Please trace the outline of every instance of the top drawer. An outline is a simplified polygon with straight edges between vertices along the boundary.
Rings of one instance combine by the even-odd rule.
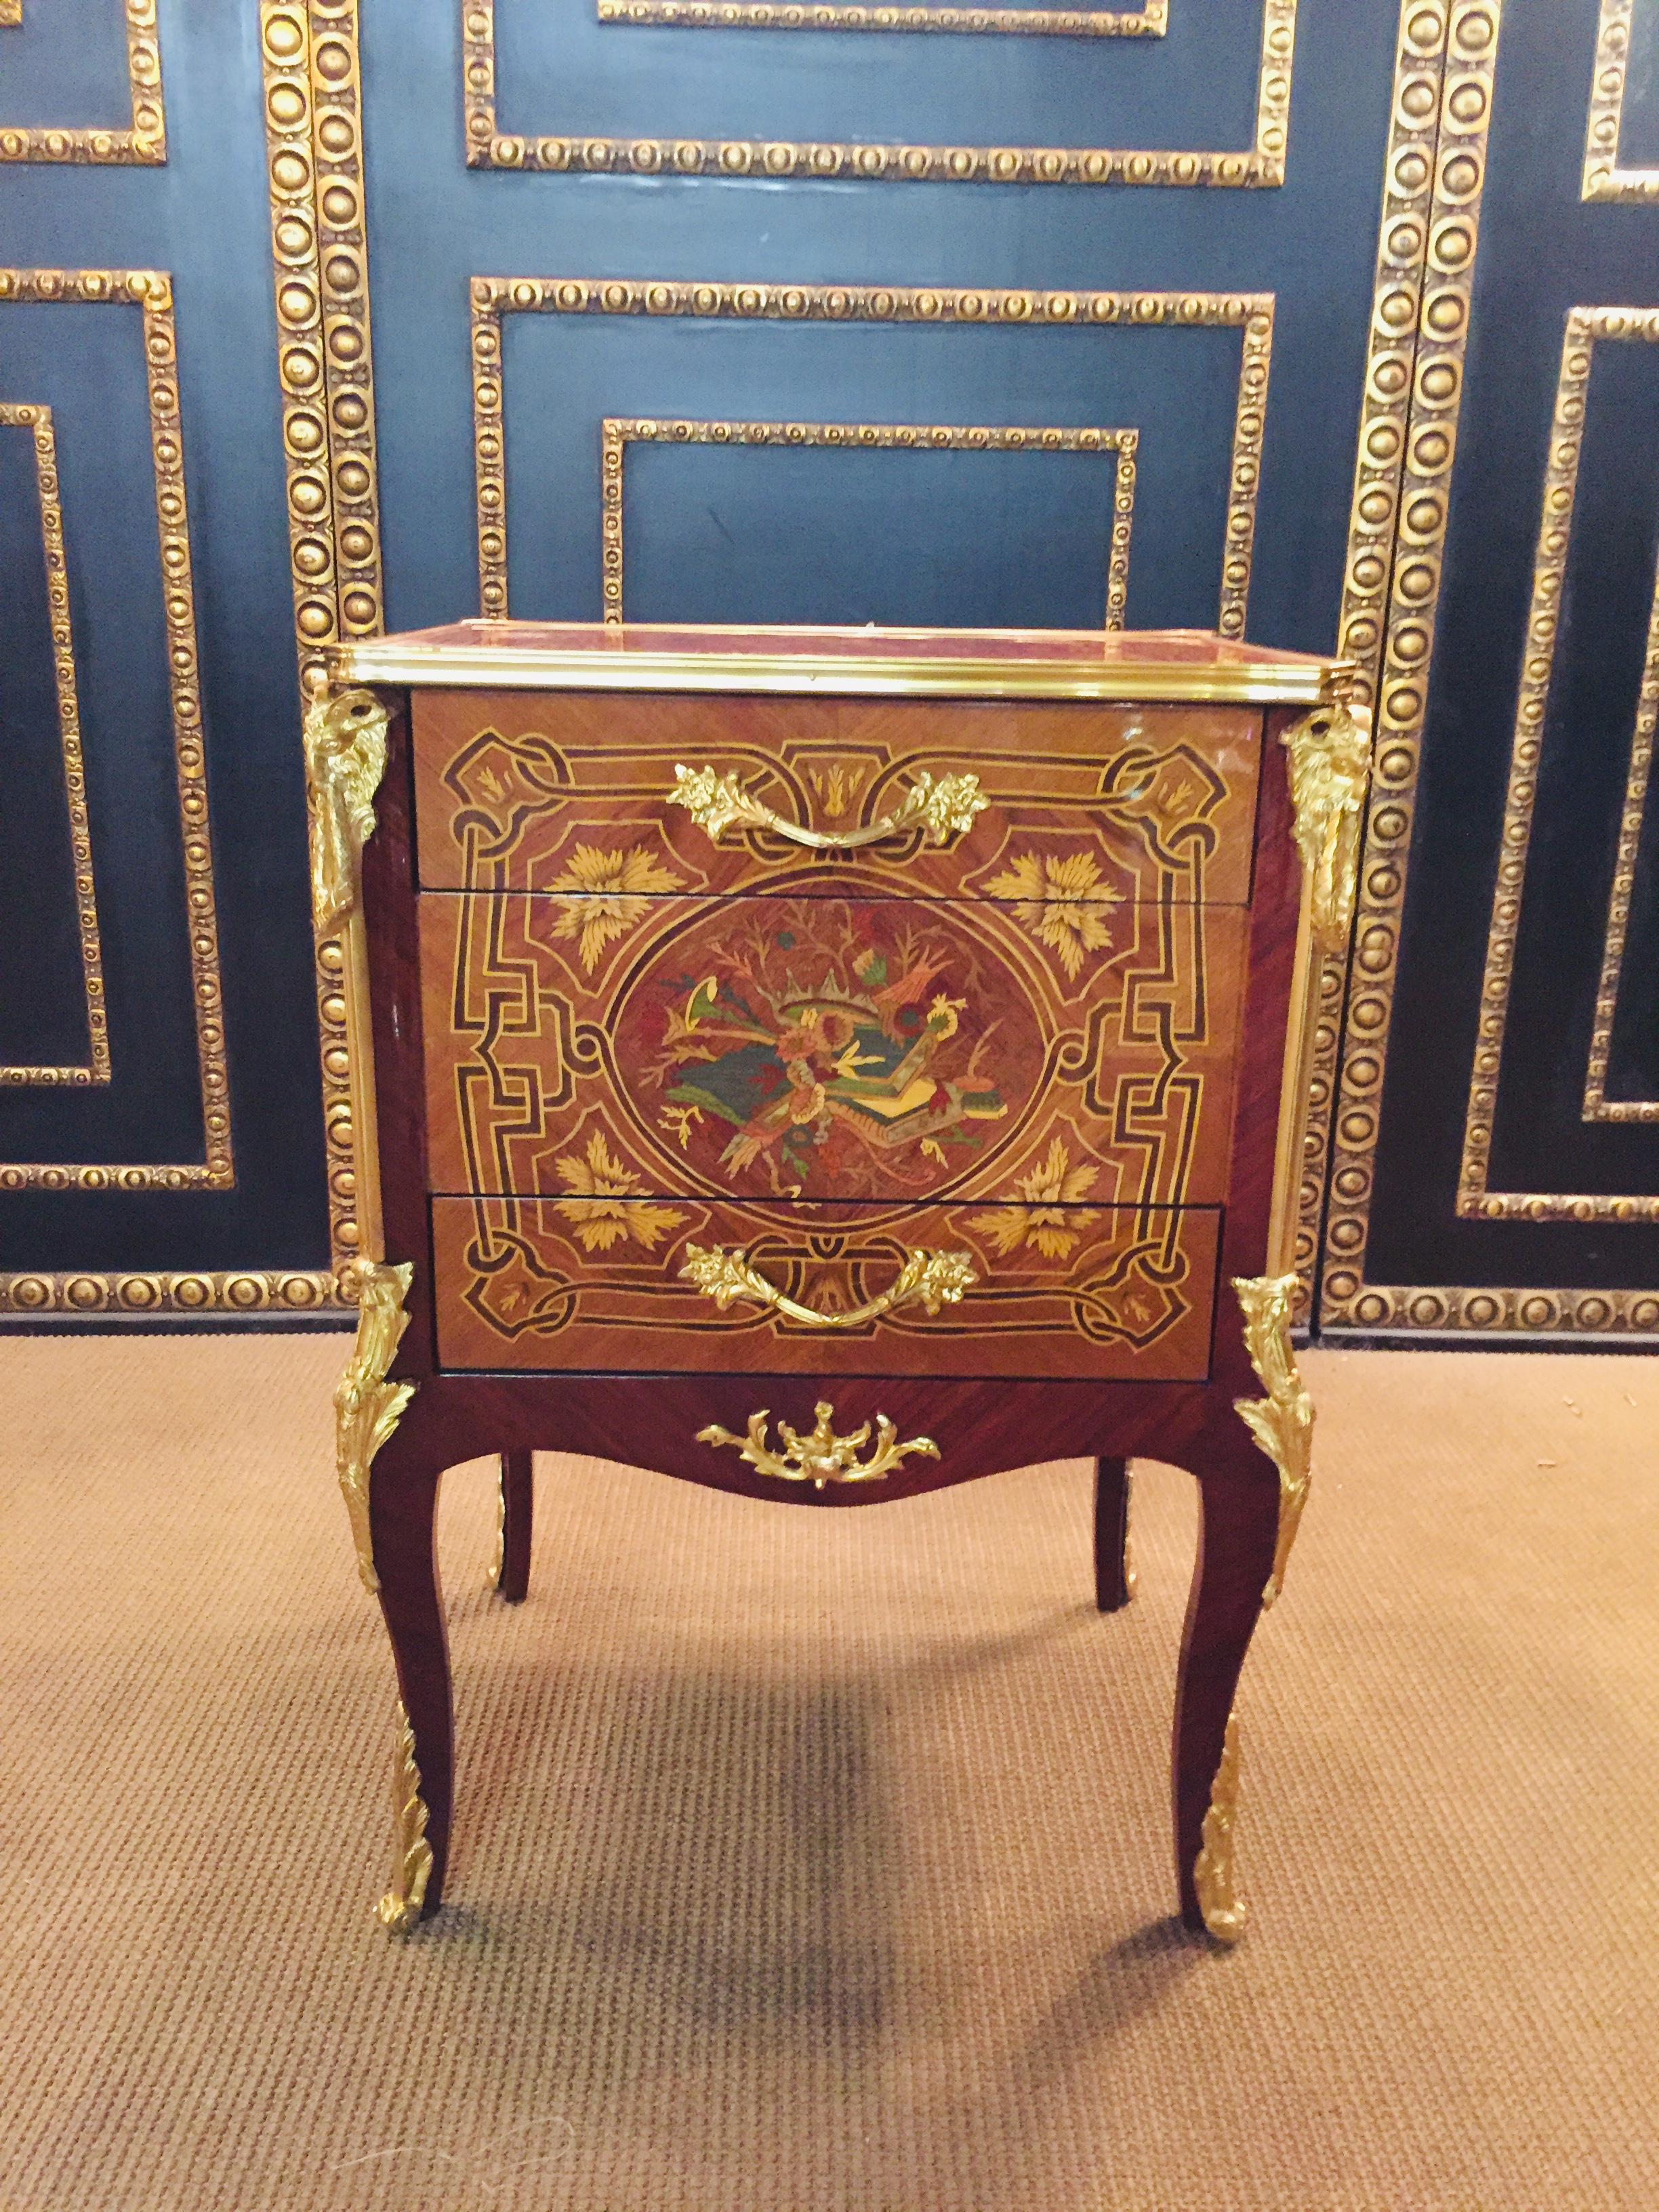
[[[418,867],[425,888],[604,894],[659,891],[846,896],[853,871],[865,893],[1001,899],[1052,896],[1241,903],[1249,898],[1261,714],[1249,708],[420,690],[413,700]],[[721,785],[741,810],[727,821],[670,798],[677,786],[693,799]],[[931,820],[923,803],[949,777],[948,804]]]

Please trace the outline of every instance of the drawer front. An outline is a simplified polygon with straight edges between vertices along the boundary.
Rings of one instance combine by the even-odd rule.
[[[1248,898],[1261,732],[1260,710],[1180,706],[1138,708],[1085,704],[421,691],[413,706],[419,874],[424,888],[583,892],[628,872],[666,892],[717,894],[787,888],[792,895],[844,895],[848,864],[885,892],[981,899],[1018,896],[1028,878],[1122,899],[1238,902]],[[679,767],[727,780],[755,817],[727,823],[670,799]],[[977,799],[934,829],[918,811],[927,788],[964,775],[977,778]],[[792,842],[788,830],[836,841],[828,850]]]
[[[891,1206],[662,1200],[589,1195],[559,1200],[440,1197],[431,1201],[440,1364],[452,1370],[985,1376],[1200,1381],[1207,1376],[1220,1220],[1218,1211],[1026,1205]]]
[[[439,1192],[569,1196],[599,1185],[619,1194],[765,1200],[895,1199],[1182,1206],[1224,1197],[1248,909],[1036,898],[1007,903],[745,896],[713,902],[634,891],[586,897],[427,893],[420,902],[430,1187]]]

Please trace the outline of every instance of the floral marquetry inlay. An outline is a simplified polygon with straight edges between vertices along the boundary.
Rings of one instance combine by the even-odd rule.
[[[682,880],[641,846],[608,850],[579,843],[567,866],[550,879],[549,890],[585,894],[579,905],[574,902],[563,908],[553,933],[559,938],[578,938],[582,966],[591,974],[606,948],[635,927],[650,912],[650,896],[684,889]]]
[[[1102,880],[1095,856],[1083,851],[1061,854],[1026,853],[1016,858],[1010,867],[988,878],[985,888],[991,896],[1015,902],[1015,912],[1021,923],[1042,943],[1055,953],[1069,978],[1077,979],[1087,953],[1107,951],[1112,944],[1109,908],[1121,902],[1122,894]]]

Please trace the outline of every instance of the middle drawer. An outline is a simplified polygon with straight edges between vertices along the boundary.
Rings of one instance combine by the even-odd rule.
[[[712,900],[658,896],[622,885],[606,895],[425,893],[419,901],[431,1189],[442,1194],[977,1200],[1127,1206],[1212,1205],[1224,1198],[1248,913],[1240,908],[1036,897],[1012,902],[770,896]]]

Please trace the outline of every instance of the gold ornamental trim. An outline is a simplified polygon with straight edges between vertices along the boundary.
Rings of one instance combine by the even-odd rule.
[[[1481,992],[1480,1027],[1467,1107],[1457,1206],[1460,1217],[1489,1219],[1651,1222],[1659,1218],[1659,1194],[1492,1190],[1489,1179],[1500,1077],[1550,691],[1553,681],[1595,348],[1601,343],[1659,343],[1659,310],[1625,305],[1580,305],[1568,311],[1558,379],[1528,615],[1526,653],[1519,689]],[[1659,1121],[1659,1100],[1607,1100],[1606,1085],[1659,715],[1659,586],[1657,583],[1650,607],[1607,909],[1581,1115],[1585,1121]]]
[[[412,1382],[389,1383],[385,1378],[408,1324],[404,1305],[412,1279],[412,1263],[366,1263],[357,1268],[358,1322],[355,1350],[336,1387],[337,1473],[349,1517],[361,1577],[367,1592],[377,1595],[380,1585],[374,1561],[369,1507],[369,1478],[373,1461],[395,1429],[416,1389]]]
[[[0,1165],[0,1190],[158,1191],[229,1190],[235,1182],[206,768],[204,721],[192,575],[179,377],[178,343],[171,276],[158,270],[0,269],[0,304],[84,304],[137,308],[142,314],[148,412],[168,667],[175,787],[180,838],[204,1146],[202,1161],[97,1164],[20,1163]],[[90,863],[82,872],[78,845],[76,853],[83,961],[88,945],[86,903],[91,897]],[[58,617],[68,626],[67,600],[52,602],[62,708],[64,671]],[[78,773],[71,771],[66,736],[64,755],[73,823]],[[78,716],[74,757],[80,763]]]
[[[33,441],[49,623],[52,646],[59,730],[88,1042],[88,1061],[71,1066],[0,1065],[0,1085],[82,1086],[108,1084],[111,1075],[106,1012],[85,781],[77,682],[55,434],[52,408],[43,404],[0,402],[0,426],[27,430]]]
[[[1139,9],[1023,9],[1018,6],[870,6],[823,0],[596,0],[600,23],[699,28],[950,33],[1161,38],[1166,34],[1169,0],[1146,0]]]
[[[295,623],[302,700],[311,702],[328,688],[325,653],[334,641],[377,634],[383,607],[363,179],[357,0],[261,0],[259,14],[275,301]],[[337,934],[324,933],[317,942],[315,967],[331,1252],[342,1303],[349,1303],[349,1269],[377,1249],[377,1177],[368,1073],[361,1066],[362,1005],[354,1018],[351,975],[362,957]]]
[[[1289,754],[1295,838],[1301,858],[1314,945],[1320,954],[1340,956],[1346,948],[1353,920],[1360,835],[1370,772],[1370,743],[1369,709],[1340,702],[1317,709],[1292,726],[1280,738]]]
[[[1444,47],[1432,73],[1424,69],[1413,104],[1435,130],[1432,191],[1414,227],[1424,242],[1420,284],[1393,288],[1386,319],[1408,342],[1370,372],[1403,403],[1397,420],[1381,414],[1362,428],[1362,455],[1374,434],[1384,450],[1404,450],[1404,465],[1388,501],[1379,484],[1372,508],[1397,556],[1389,561],[1382,546],[1351,550],[1351,572],[1364,565],[1366,589],[1351,612],[1345,600],[1343,644],[1360,655],[1377,639],[1373,780],[1360,862],[1354,943],[1358,951],[1348,988],[1336,1106],[1317,1126],[1329,1130],[1328,1188],[1320,1294],[1320,1326],[1334,1330],[1437,1328],[1455,1305],[1468,1328],[1498,1328],[1504,1295],[1419,1285],[1382,1286],[1366,1281],[1366,1257],[1386,1066],[1456,443],[1502,12],[1501,0],[1450,0],[1447,7],[1416,10],[1419,20],[1444,19]],[[1419,153],[1404,151],[1413,178],[1424,173]],[[1409,535],[1401,533],[1398,517],[1410,515]],[[1604,1311],[1623,1294],[1606,1293]]]
[[[375,1906],[375,1917],[391,1933],[409,1934],[422,1917],[434,1856],[426,1836],[430,1815],[422,1794],[422,1778],[416,1760],[413,1729],[402,1700],[397,1705],[398,1726],[392,1776],[394,1850],[392,1885]]]
[[[1240,1753],[1239,1731],[1236,1712],[1230,1712],[1225,1729],[1222,1756],[1212,1783],[1211,1802],[1202,1824],[1200,1849],[1194,1865],[1194,1881],[1206,1929],[1214,1940],[1229,1946],[1237,1942],[1246,1929],[1247,1907],[1237,1892],[1235,1866],[1235,1838],[1239,1790]]]
[[[503,134],[498,128],[495,91],[495,0],[468,0],[463,13],[462,88],[469,167],[517,170],[738,178],[1099,185],[1272,187],[1285,182],[1297,0],[1265,0],[1252,143],[1248,148],[1225,151],[842,143],[839,142]],[[793,27],[785,5],[766,28]],[[979,11],[962,11],[975,19],[951,27],[979,31]],[[698,27],[678,15],[682,27]]]
[[[602,551],[605,623],[620,625],[624,618],[623,481],[626,451],[630,445],[704,445],[730,447],[781,447],[850,452],[904,451],[992,452],[1115,455],[1115,460],[1103,628],[1121,630],[1126,610],[1139,438],[1137,429],[1008,426],[606,417],[601,423]],[[480,530],[480,607],[493,617],[507,613],[504,472],[500,473],[503,490],[496,520]],[[1254,488],[1248,494],[1253,515]]]
[[[1276,1546],[1272,1571],[1261,1599],[1264,1608],[1272,1607],[1279,1593],[1306,1500],[1310,1481],[1314,1408],[1297,1367],[1290,1334],[1297,1281],[1293,1273],[1270,1277],[1232,1279],[1243,1314],[1244,1340],[1252,1364],[1267,1395],[1263,1400],[1236,1400],[1234,1407],[1279,1474],[1280,1492]]]
[[[1632,202],[1650,204],[1659,199],[1659,168],[1627,167],[1620,160],[1624,104],[1627,89],[1630,45],[1636,0],[1601,0],[1587,123],[1581,197],[1586,202]]]
[[[0,161],[149,166],[163,164],[167,158],[165,113],[155,0],[123,0],[131,118],[130,127],[0,125]],[[22,0],[0,0],[0,27],[21,26],[23,21]]]
[[[744,792],[735,770],[721,776],[710,766],[692,769],[676,763],[674,785],[667,794],[667,803],[685,808],[696,825],[716,844],[732,829],[766,831],[810,850],[842,852],[861,849],[921,828],[931,843],[940,847],[970,831],[976,816],[989,805],[975,773],[951,773],[935,778],[929,770],[919,772],[893,811],[862,828],[840,832],[823,831],[793,823]]]
[[[1271,293],[1077,292],[989,289],[723,283],[478,276],[471,283],[475,465],[481,614],[489,620],[506,616],[507,545],[501,316],[510,313],[674,315],[718,319],[927,324],[971,328],[1159,326],[1240,329],[1242,337],[1217,628],[1224,637],[1242,638],[1246,624],[1275,305]],[[733,425],[734,432],[763,434],[758,442],[837,442],[836,433],[884,434],[951,439],[959,433],[966,447],[980,434],[1034,441],[1070,434],[1038,427],[760,423]],[[621,612],[620,443],[602,453],[605,509],[604,553],[606,614]],[[1112,551],[1109,560],[1109,617],[1120,528],[1127,565],[1127,526],[1121,468]],[[707,428],[711,443],[721,443],[720,425],[640,425],[676,435]],[[808,688],[783,678],[749,687],[763,690]],[[1094,431],[1076,432],[1081,451]],[[1060,696],[1107,696],[1085,690]]]
[[[362,851],[375,826],[373,800],[386,770],[389,710],[372,692],[355,689],[331,697],[313,698],[304,713],[303,736],[308,789],[313,803],[312,890],[314,923],[319,937],[333,933],[358,908]]]
[[[910,1304],[921,1304],[929,1316],[936,1316],[945,1305],[957,1303],[979,1280],[967,1252],[918,1248],[908,1250],[895,1281],[886,1291],[845,1312],[824,1313],[799,1303],[767,1281],[750,1263],[744,1250],[687,1243],[680,1277],[690,1280],[723,1311],[739,1298],[774,1310],[798,1325],[827,1330],[852,1330]]]
[[[926,1437],[899,1443],[896,1425],[883,1413],[875,1417],[876,1445],[867,1460],[858,1457],[872,1437],[868,1421],[844,1437],[833,1431],[834,1405],[822,1400],[815,1405],[815,1427],[805,1438],[782,1420],[778,1424],[781,1449],[775,1449],[768,1442],[769,1409],[761,1409],[750,1416],[745,1437],[738,1437],[717,1423],[697,1431],[696,1441],[711,1446],[737,1448],[742,1459],[764,1474],[791,1482],[809,1482],[820,1492],[831,1484],[857,1483],[884,1479],[909,1455],[939,1459],[939,1445]]]

